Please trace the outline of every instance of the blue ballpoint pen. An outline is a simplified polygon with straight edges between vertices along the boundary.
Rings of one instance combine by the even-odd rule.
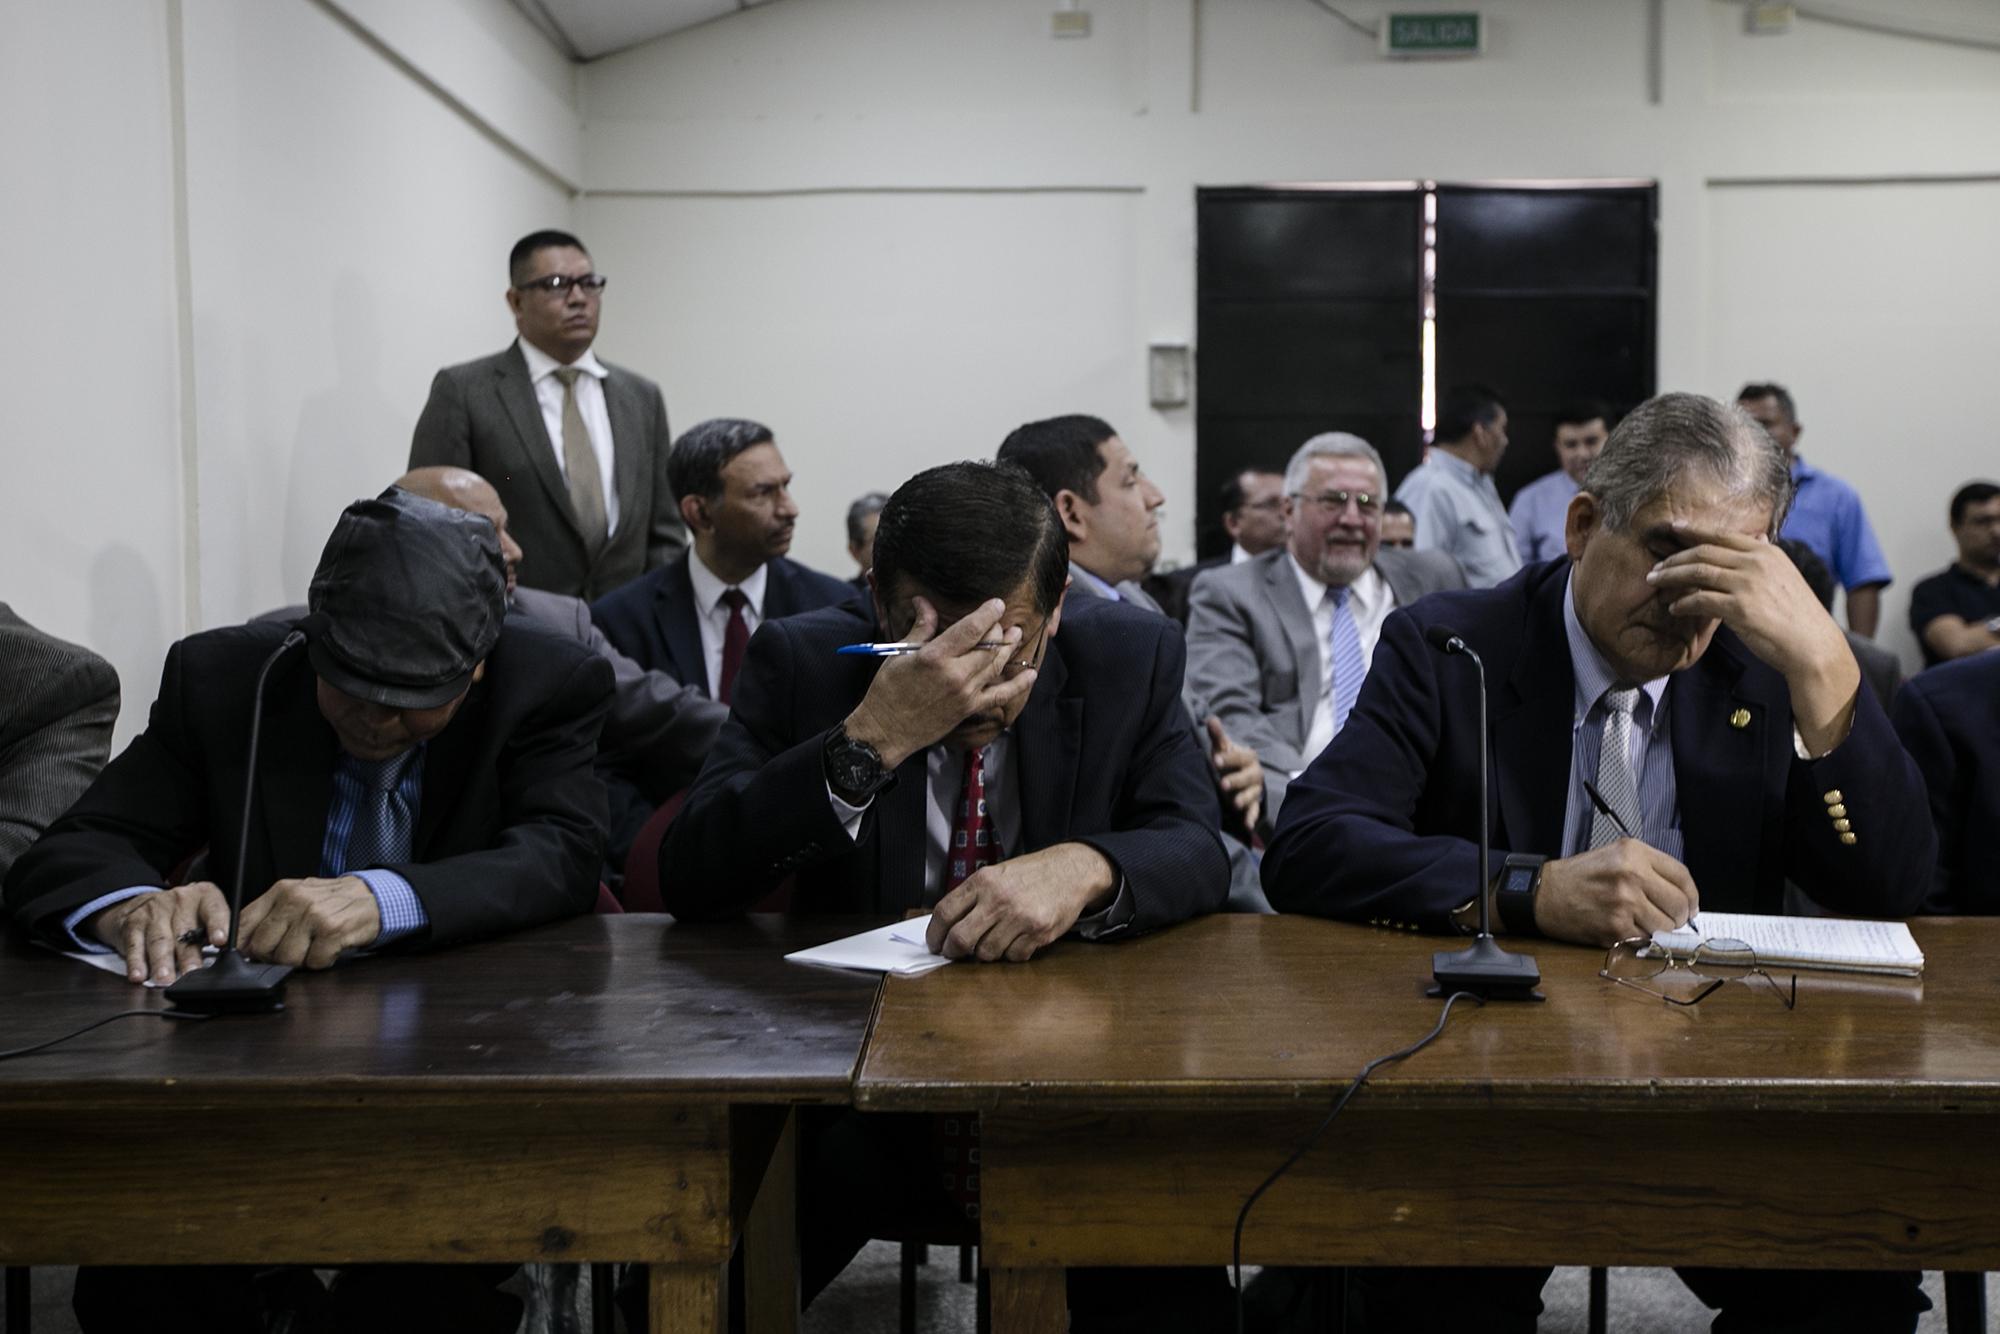
[[[837,655],[882,657],[902,656],[915,653],[925,647],[925,643],[911,642],[894,642],[890,643],[860,643],[842,646],[836,649]],[[971,647],[989,649],[1005,648],[1009,646],[999,642],[981,642]]]

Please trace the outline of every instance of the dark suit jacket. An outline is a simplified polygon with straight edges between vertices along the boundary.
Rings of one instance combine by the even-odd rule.
[[[560,442],[551,443],[519,343],[498,354],[439,370],[414,432],[408,466],[452,465],[476,472],[494,486],[507,510],[510,530],[525,552],[517,575],[522,586],[593,599],[668,561],[687,545],[686,532],[666,476],[671,438],[660,387],[650,380],[607,362],[603,390],[613,438],[614,482],[620,510],[617,528],[593,561],[586,549],[558,462]]]
[[[1930,668],[1908,679],[1897,695],[1893,713],[1897,731],[1924,778],[1938,841],[1938,856],[1926,912],[1988,915],[2000,913],[2000,852],[1995,849],[1995,833],[2000,830],[2000,652],[1990,651]]]
[[[1199,575],[1209,570],[1226,567],[1231,561],[1228,553],[1162,574],[1150,574],[1141,581],[1141,586],[1159,605],[1162,612],[1172,617],[1186,627],[1189,615],[1189,595],[1193,583]]]
[[[94,779],[108,757],[120,700],[118,676],[110,664],[90,650],[58,640],[34,628],[0,602],[0,880],[12,864]]]
[[[763,624],[752,638],[722,737],[661,849],[661,885],[669,911],[688,919],[738,914],[795,872],[794,912],[890,913],[923,903],[927,759],[922,751],[906,760],[864,816],[857,842],[850,842],[828,799],[821,758],[823,739],[864,697],[879,661],[835,656],[837,645],[880,638],[873,617],[850,605]],[[1184,654],[1178,628],[1161,616],[1114,604],[1077,600],[1069,603],[1013,734],[1019,781],[1023,851],[1076,840],[1096,848],[1121,870],[1135,901],[1130,933],[1153,929],[1222,907],[1230,875],[1220,841],[1212,777],[1188,727],[1180,693]]]
[[[431,922],[410,944],[442,945],[587,911],[595,903],[605,815],[603,790],[590,765],[611,694],[610,669],[585,648],[510,622],[456,716],[428,745],[411,863],[392,867],[409,881]],[[206,845],[213,879],[227,891],[235,882],[244,792],[249,705],[257,673],[287,627],[262,623],[196,634],[171,648],[147,727],[17,864],[6,882],[6,902],[27,929],[52,943],[67,942],[60,923],[68,913],[109,891],[137,885],[165,886],[168,871]],[[281,878],[318,875],[338,743],[315,705],[316,678],[300,648],[274,667],[267,688],[253,824],[243,871],[247,902]]]
[[[1493,848],[1560,856],[1570,768],[1574,681],[1561,612],[1569,561],[1562,559],[1529,567],[1491,590],[1438,593],[1390,616],[1349,724],[1291,787],[1263,873],[1272,903],[1282,910],[1448,930],[1450,911],[1471,898],[1477,881],[1478,791],[1477,678],[1470,661],[1444,657],[1423,641],[1429,626],[1450,625],[1485,658],[1491,714]],[[1919,778],[1871,691],[1859,691],[1852,733],[1832,754],[1811,763],[1795,758],[1788,692],[1783,679],[1723,627],[1696,665],[1672,676],[1666,696],[1686,862],[1707,910],[1780,913],[1787,874],[1835,910],[1881,916],[1907,915],[1919,907],[1935,847]],[[1840,843],[1823,796],[1840,791],[1856,842]],[[1747,727],[1731,726],[1739,708],[1750,715]]]
[[[707,673],[687,555],[593,604],[590,614],[613,646],[646,669],[665,672],[707,694]],[[854,586],[781,556],[769,562],[762,617],[766,621],[859,600]]]

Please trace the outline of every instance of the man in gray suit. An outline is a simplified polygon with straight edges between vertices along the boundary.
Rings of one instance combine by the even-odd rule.
[[[16,859],[87,788],[107,760],[120,701],[118,676],[110,664],[95,653],[47,635],[20,618],[6,603],[0,603],[0,880]]]
[[[1339,729],[1354,701],[1384,620],[1390,612],[1438,589],[1466,587],[1465,575],[1452,558],[1440,552],[1381,549],[1380,524],[1387,478],[1378,451],[1357,436],[1335,432],[1312,437],[1295,452],[1286,469],[1286,496],[1292,534],[1287,544],[1243,563],[1205,573],[1192,585],[1188,637],[1188,689],[1204,697],[1230,733],[1255,749],[1264,766],[1267,794],[1275,815],[1289,779],[1304,769]]]
[[[593,351],[605,283],[578,239],[565,232],[539,231],[518,241],[510,255],[507,300],[520,334],[514,345],[497,354],[440,370],[414,433],[408,466],[446,465],[470,469],[493,484],[526,550],[518,576],[526,587],[593,600],[679,554],[688,541],[666,476],[670,436],[662,392],[653,381],[598,359]]]

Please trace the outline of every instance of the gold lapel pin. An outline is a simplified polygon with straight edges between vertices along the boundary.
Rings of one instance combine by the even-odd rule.
[[[1739,707],[1731,713],[1728,720],[1731,727],[1740,730],[1747,728],[1750,724],[1752,715],[1748,709]]]

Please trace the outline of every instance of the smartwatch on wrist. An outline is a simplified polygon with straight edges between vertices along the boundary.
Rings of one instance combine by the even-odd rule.
[[[851,806],[865,806],[888,782],[892,776],[885,768],[879,752],[869,743],[849,737],[843,723],[828,733],[822,749],[823,774],[833,793]]]
[[[1535,914],[1535,903],[1546,858],[1538,855],[1509,853],[1494,881],[1494,907],[1509,935],[1539,936]]]

